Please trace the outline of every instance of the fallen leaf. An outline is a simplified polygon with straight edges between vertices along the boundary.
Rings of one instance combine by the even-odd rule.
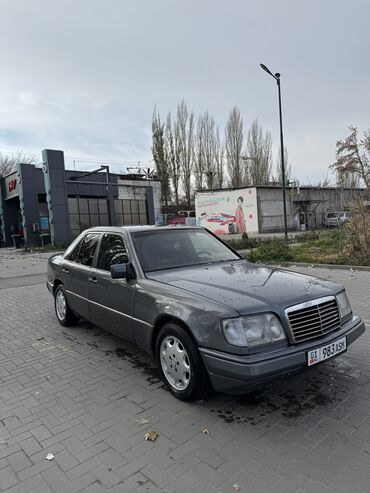
[[[54,459],[54,455],[52,453],[48,453],[46,457],[46,460],[50,461]]]
[[[233,486],[233,489],[236,491],[240,491],[240,487],[236,482]]]
[[[137,419],[136,422],[137,423],[140,425],[146,424],[150,422],[150,419],[144,418],[140,418],[142,419]]]
[[[145,440],[149,440],[152,441],[157,440],[155,439],[159,436],[158,435],[155,431],[149,431],[151,432],[147,432],[144,436]]]
[[[202,433],[209,435],[209,432],[207,428],[206,428],[202,430]]]

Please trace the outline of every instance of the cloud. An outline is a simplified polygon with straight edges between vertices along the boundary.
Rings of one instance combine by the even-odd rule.
[[[294,175],[314,182],[322,179],[334,158],[336,140],[345,136],[349,123],[365,129],[368,123],[370,73],[367,62],[369,41],[367,21],[370,13],[370,4],[364,0],[354,0],[351,5],[356,22],[348,23],[348,12],[332,0],[301,3],[291,0],[250,2],[236,0],[232,2],[153,0],[88,0],[53,2],[46,0],[7,2],[0,0],[2,23],[2,40],[0,51],[0,149],[18,149],[39,154],[44,147],[64,149],[68,164],[70,155],[132,163],[151,160],[150,124],[154,104],[164,116],[184,97],[196,114],[208,109],[222,128],[232,105],[237,104],[240,108],[247,128],[256,117],[272,134],[276,159],[279,139],[276,84],[259,66],[260,61],[282,74],[284,134]]]

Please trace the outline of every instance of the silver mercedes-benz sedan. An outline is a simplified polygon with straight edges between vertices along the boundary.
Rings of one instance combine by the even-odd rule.
[[[246,261],[233,249],[206,229],[198,227],[167,227],[135,226],[129,227],[102,227],[86,230],[69,246],[64,255],[53,255],[48,262],[47,285],[54,297],[56,315],[60,323],[65,326],[76,324],[79,318],[85,319],[155,355],[163,380],[174,395],[185,401],[204,397],[212,387],[216,390],[228,393],[243,393],[255,385],[280,375],[316,365],[342,353],[364,332],[364,324],[352,311],[343,286],[332,282],[280,269],[254,265]]]

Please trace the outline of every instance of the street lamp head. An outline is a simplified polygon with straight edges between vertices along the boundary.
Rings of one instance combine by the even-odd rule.
[[[268,68],[264,64],[260,63],[261,68],[269,74],[274,77],[274,76]]]

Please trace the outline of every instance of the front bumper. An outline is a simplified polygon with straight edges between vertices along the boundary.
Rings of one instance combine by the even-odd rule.
[[[233,394],[241,394],[256,385],[283,375],[307,368],[307,351],[326,345],[344,336],[347,338],[347,347],[355,341],[365,330],[364,324],[359,317],[355,317],[343,324],[341,328],[323,337],[318,338],[270,353],[263,353],[245,356],[234,355],[200,347],[201,354],[213,386],[216,391]]]

